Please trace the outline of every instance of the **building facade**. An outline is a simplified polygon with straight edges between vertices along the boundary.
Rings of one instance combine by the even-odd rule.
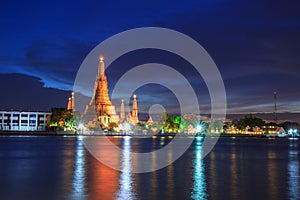
[[[45,131],[46,127],[48,124],[50,120],[51,113],[49,112],[41,112],[21,111],[0,111],[0,130],[5,131]]]

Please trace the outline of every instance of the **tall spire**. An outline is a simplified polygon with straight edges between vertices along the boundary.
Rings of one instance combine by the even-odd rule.
[[[70,96],[68,99],[67,109],[69,110],[72,110],[72,101]]]
[[[134,97],[133,101],[132,110],[132,115],[131,120],[133,124],[137,124],[139,122],[138,117],[138,111],[137,102],[136,95],[132,96]]]
[[[104,57],[102,56],[99,57],[98,73],[98,79],[100,80],[102,76],[103,75],[104,75],[105,64],[104,63]]]
[[[120,111],[120,122],[123,122],[125,118],[125,113],[124,104],[124,100],[122,99]]]
[[[75,110],[75,104],[74,97],[75,93],[73,92],[72,91],[71,101],[71,105],[73,113]]]
[[[108,85],[107,78],[105,75],[104,71],[105,67],[104,60],[103,56],[100,56],[99,61],[98,69],[98,73],[95,86],[96,88],[94,92],[94,107],[96,112],[97,118],[100,123],[102,127],[106,127],[111,123],[118,123],[119,121],[119,115],[116,114],[115,107],[112,103],[109,96],[108,91]]]
[[[153,121],[151,116],[149,114],[148,122],[147,120],[146,124],[151,125],[153,124]]]
[[[74,106],[74,92],[72,92],[71,95],[72,96],[68,98],[68,100],[67,109],[70,110],[74,111],[75,107]]]

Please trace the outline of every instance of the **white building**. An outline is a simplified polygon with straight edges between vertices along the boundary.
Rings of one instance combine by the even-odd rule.
[[[0,130],[9,131],[44,131],[46,127],[47,123],[50,118],[51,114],[50,112],[41,112],[21,111],[0,111]]]

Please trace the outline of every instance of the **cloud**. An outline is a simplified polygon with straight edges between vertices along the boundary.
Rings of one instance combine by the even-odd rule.
[[[67,2],[60,2],[60,7],[55,3],[44,4],[39,2],[28,3],[16,8],[15,4],[7,1],[2,3],[0,15],[3,22],[2,26],[0,42],[2,46],[0,50],[0,74],[6,74],[1,81],[11,81],[7,78],[24,79],[24,83],[37,83],[36,90],[45,95],[44,91],[64,92],[59,90],[72,90],[73,82],[80,64],[93,47],[106,38],[127,29],[145,26],[160,26],[177,30],[189,35],[196,40],[206,49],[218,66],[224,80],[228,97],[229,112],[259,110],[272,111],[272,91],[277,90],[279,95],[278,100],[283,110],[298,111],[299,94],[297,86],[299,85],[300,62],[298,54],[300,49],[299,1],[282,2],[277,0],[271,1],[254,0],[250,2],[232,0],[226,1],[214,0],[210,1],[156,1],[146,2],[134,1],[130,3],[126,2],[118,2],[118,6],[109,1],[88,3],[80,2],[73,2],[71,8]],[[160,52],[151,52],[146,53],[141,51],[128,54],[114,62],[107,71],[109,82],[110,92],[118,79],[130,68],[150,61],[169,65],[187,77],[198,95],[198,99],[203,110],[208,110],[210,102],[208,92],[201,76],[196,73],[189,65],[177,57]],[[176,101],[163,101],[162,95],[168,100],[170,96],[166,90],[154,87],[144,89],[139,96],[141,101],[156,101],[166,104],[170,107],[176,107]],[[32,95],[36,97],[37,92],[27,89],[28,96],[21,97],[27,99]],[[6,91],[13,91],[17,87],[6,85]],[[27,76],[11,76],[10,73],[19,73]],[[16,81],[19,85],[23,81]]]
[[[0,66],[2,73],[19,73],[32,76],[39,77],[44,84],[44,87],[55,88],[66,90],[71,90],[73,86],[73,82],[78,69],[81,63],[87,54],[91,49],[92,45],[81,42],[77,40],[67,39],[64,40],[55,38],[51,38],[47,39],[36,40],[29,44],[24,50],[24,56],[14,57],[16,58],[4,57],[0,58],[2,62]]]
[[[63,91],[58,89],[50,88],[45,88],[43,84],[40,79],[34,77],[18,74],[0,74],[0,90],[2,94],[0,102],[0,109],[7,110],[29,110],[38,111],[36,110],[44,111],[48,111],[54,107],[66,107],[68,98],[70,95],[70,91]]]

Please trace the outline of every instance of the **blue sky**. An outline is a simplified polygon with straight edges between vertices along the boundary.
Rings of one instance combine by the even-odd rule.
[[[138,27],[154,26],[174,29],[190,36],[202,45],[211,56],[217,65],[223,78],[227,94],[229,113],[258,112],[273,112],[273,90],[278,91],[278,107],[280,112],[300,112],[300,106],[300,56],[300,14],[298,10],[300,4],[297,0],[280,1],[253,0],[249,1],[233,0],[205,0],[171,1],[162,0],[144,1],[1,1],[0,12],[0,21],[1,27],[0,36],[0,78],[1,90],[5,97],[0,99],[0,109],[16,109],[47,110],[53,107],[65,107],[78,69],[86,56],[97,44],[119,32]],[[167,59],[163,56],[159,56],[159,52],[153,52],[146,54],[136,51],[137,55],[128,55],[115,62],[111,69],[107,71],[111,88],[123,72],[147,59],[151,61],[155,60],[166,64],[179,65],[174,67],[185,74],[195,87],[199,86],[200,90],[198,97],[202,110],[207,110],[210,102],[206,87],[201,78],[194,75],[190,68],[179,69],[184,63],[171,56]],[[177,102],[169,92],[157,86],[147,86],[137,91],[141,102],[149,102],[143,106],[147,108],[153,99],[172,108],[177,106]],[[164,100],[160,97],[165,93]],[[119,64],[123,69],[118,68]]]

